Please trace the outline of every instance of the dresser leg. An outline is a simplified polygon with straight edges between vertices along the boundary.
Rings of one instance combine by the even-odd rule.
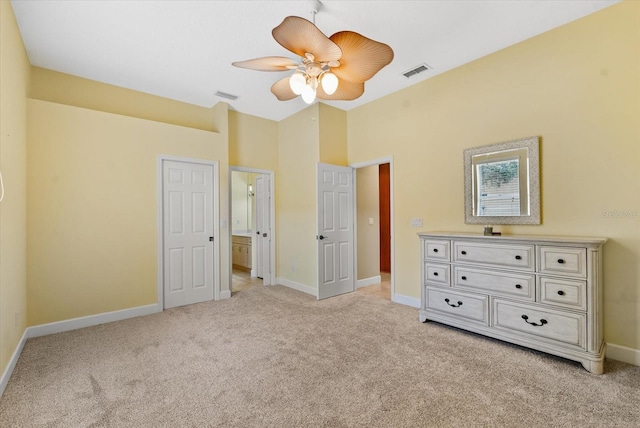
[[[599,361],[583,360],[582,363],[583,367],[588,371],[594,374],[595,374],[599,375],[604,373],[604,359],[603,359]]]

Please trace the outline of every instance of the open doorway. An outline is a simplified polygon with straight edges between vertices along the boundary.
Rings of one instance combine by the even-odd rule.
[[[392,166],[390,158],[354,166],[356,170],[356,183],[357,277],[357,291],[393,301],[394,290],[393,281],[392,210],[392,199],[391,174]]]
[[[231,271],[231,295],[257,285],[269,285],[274,282],[275,268],[275,239],[272,239],[275,230],[273,192],[273,171],[268,171],[236,167],[230,167],[230,217],[231,251],[230,257]]]

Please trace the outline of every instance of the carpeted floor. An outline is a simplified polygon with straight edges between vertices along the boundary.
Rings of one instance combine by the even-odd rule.
[[[576,363],[431,323],[419,323],[417,310],[358,292],[322,301],[282,286],[246,288],[229,299],[172,309],[154,315],[28,340],[0,403],[0,427],[562,427],[640,427],[640,367],[607,360],[604,376],[591,375]]]

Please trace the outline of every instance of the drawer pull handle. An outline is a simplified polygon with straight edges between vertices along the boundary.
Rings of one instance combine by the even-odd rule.
[[[522,289],[522,285],[518,284],[516,284],[515,287],[517,289]]]
[[[439,276],[439,273],[437,272],[433,272],[434,277],[435,276]]]
[[[560,264],[564,264],[565,262],[565,260],[563,259],[559,259],[556,261]]]
[[[541,319],[539,324],[536,324],[538,323],[528,321],[528,316],[526,315],[522,315],[522,319],[525,320],[526,323],[531,325],[534,326],[542,326],[548,323],[548,321],[544,319]]]
[[[438,249],[436,248],[434,248],[433,251],[434,253],[438,253]]]
[[[462,250],[461,253],[462,255],[466,255],[468,253],[466,251]]]
[[[558,295],[563,296],[565,295],[565,292],[563,290],[559,290],[557,293]]]
[[[467,280],[467,277],[465,276],[461,276],[462,281],[463,280]]]
[[[516,260],[520,260],[523,258],[519,255],[516,255],[515,258]]]
[[[463,302],[462,301],[458,301],[457,304],[454,304],[450,303],[450,299],[448,298],[446,298],[444,299],[447,304],[452,307],[457,307],[462,306]]]

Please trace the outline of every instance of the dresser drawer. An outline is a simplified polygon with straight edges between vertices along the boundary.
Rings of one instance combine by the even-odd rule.
[[[425,263],[425,281],[429,283],[434,283],[439,285],[450,286],[450,278],[449,271],[450,273],[449,265],[445,265],[432,263]]]
[[[521,333],[577,346],[584,348],[586,340],[586,315],[577,313],[565,312],[495,299],[493,303],[493,328],[508,330],[517,333]]]
[[[538,257],[539,261],[539,272],[543,273],[586,278],[586,248],[559,247],[541,246],[538,249],[539,253]]]
[[[450,262],[450,241],[446,240],[425,240],[423,246],[424,244],[424,254],[426,260],[432,260],[446,262]]]
[[[427,299],[427,309],[433,310],[475,321],[488,325],[488,296],[464,293],[426,287]]]
[[[515,297],[533,301],[535,298],[535,275],[531,274],[521,274],[506,272],[493,271],[470,268],[463,266],[453,266],[453,285],[456,287],[466,287],[480,291],[484,291],[490,294],[497,294]]]
[[[587,286],[586,281],[554,278],[542,276],[538,278],[538,302],[543,303],[550,304],[562,307],[583,310],[587,309],[586,304]]]
[[[454,249],[453,258],[455,262],[480,264],[488,266],[515,268],[529,271],[533,271],[535,266],[534,245],[508,245],[466,242],[454,242]]]

